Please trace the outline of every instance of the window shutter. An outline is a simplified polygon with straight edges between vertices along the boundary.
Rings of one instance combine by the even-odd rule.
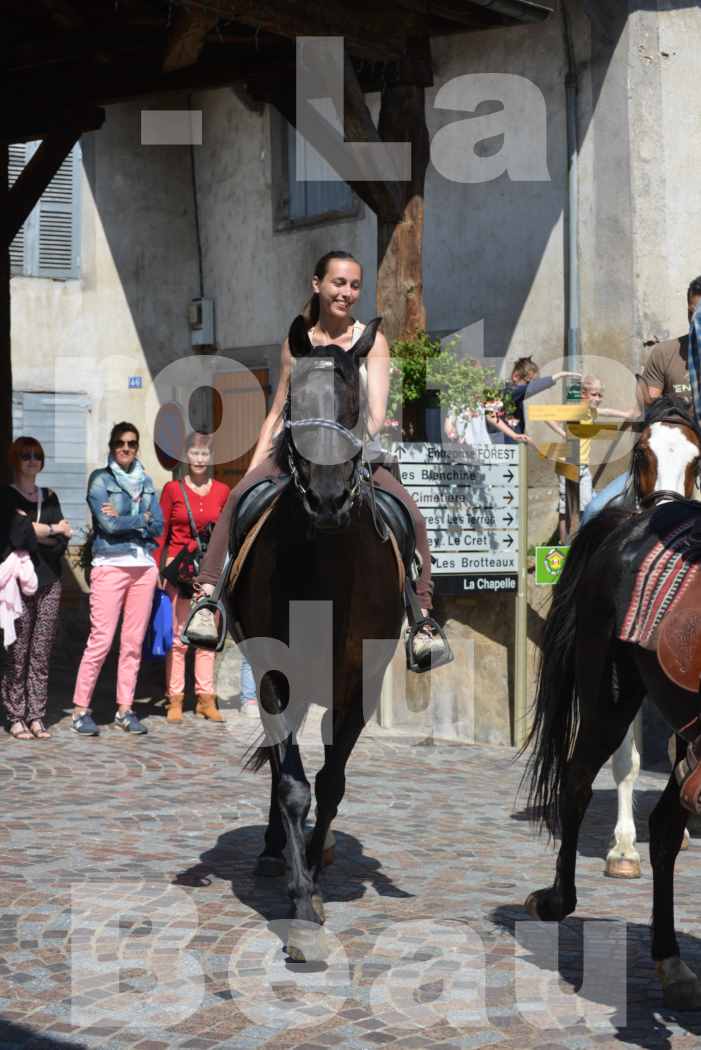
[[[80,151],[77,144],[67,157],[41,197],[37,207],[37,237],[35,266],[32,272],[38,276],[52,277],[62,279],[77,278],[79,274],[79,208]]]
[[[10,266],[12,275],[22,275],[25,271],[25,235],[23,226],[17,233],[10,246]],[[9,145],[9,186],[13,185],[25,166],[26,158],[26,148],[24,143]]]
[[[80,274],[80,147],[77,143],[48,186],[11,245],[11,273],[60,279],[78,278]],[[39,147],[39,142],[10,145],[10,186]]]
[[[348,213],[353,211],[353,194],[347,183],[340,179],[328,162],[304,139],[296,134],[293,128],[287,123],[288,137],[288,167],[289,219],[311,218],[339,212]],[[323,100],[320,108],[328,121],[342,133],[331,100]]]

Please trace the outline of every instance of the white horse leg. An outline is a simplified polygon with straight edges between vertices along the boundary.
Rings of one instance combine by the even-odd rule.
[[[613,775],[617,786],[618,802],[617,822],[613,834],[613,843],[606,857],[605,875],[618,878],[640,878],[640,856],[636,848],[636,832],[633,814],[633,790],[640,771],[640,759],[639,746],[641,726],[641,716],[639,712],[634,721],[629,728],[622,743],[614,754],[612,760]]]

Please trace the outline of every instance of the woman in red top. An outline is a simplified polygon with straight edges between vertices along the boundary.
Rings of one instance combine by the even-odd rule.
[[[190,508],[198,534],[211,532],[231,491],[227,485],[212,478],[210,469],[211,449],[206,436],[195,433],[186,440],[185,453],[188,470],[181,481],[171,481],[164,486],[160,500],[164,525],[154,556],[157,564],[161,566],[164,547],[167,547],[165,564],[169,563],[185,547],[194,551],[197,545],[193,536],[182,486],[185,487]],[[173,604],[173,646],[166,659],[166,694],[168,699],[167,720],[171,722],[181,722],[185,687],[185,662],[188,647],[181,642],[180,636],[190,610],[190,599],[180,594],[170,582],[163,581],[163,585]],[[215,653],[197,648],[195,655],[195,668],[196,714],[216,722],[224,722],[217,707],[214,680]]]

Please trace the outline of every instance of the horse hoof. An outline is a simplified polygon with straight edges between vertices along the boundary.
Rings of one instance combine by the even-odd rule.
[[[325,960],[328,954],[325,937],[322,927],[312,923],[293,921],[290,925],[286,947],[287,955],[292,962],[301,963],[321,962]]]
[[[684,831],[682,842],[680,846],[680,851],[684,851],[689,849],[689,837],[690,839],[689,833],[686,828]]]
[[[324,867],[331,865],[334,861],[335,857],[335,848],[336,847],[332,846],[324,849],[322,859]]]
[[[322,898],[318,893],[311,896],[311,901],[314,911],[318,917],[321,924],[324,924],[326,920],[325,906]]]
[[[536,920],[540,920],[540,916],[538,910],[538,896],[536,892],[529,895],[525,902],[525,907],[529,915]]]
[[[678,1010],[701,1010],[701,983],[698,979],[690,982],[680,982],[669,985],[663,991],[663,1001],[666,1008]]]
[[[255,870],[255,875],[265,877],[278,877],[286,874],[287,866],[284,858],[267,855],[261,855],[258,859]]]
[[[565,903],[559,894],[551,888],[533,891],[527,898],[524,906],[531,917],[540,921],[560,921],[575,910],[576,904],[576,898],[572,903],[572,907],[566,907]]]
[[[607,858],[604,873],[607,877],[622,879],[636,879],[641,877],[640,861],[628,858],[620,857]]]
[[[697,1010],[701,1008],[701,982],[690,968],[678,957],[672,957],[658,962],[656,969],[662,984],[663,994],[663,1000],[665,1007],[678,1010]]]

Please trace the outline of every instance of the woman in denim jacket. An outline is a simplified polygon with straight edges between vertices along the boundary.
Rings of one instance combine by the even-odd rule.
[[[91,715],[90,702],[102,666],[112,644],[119,617],[123,613],[118,665],[116,725],[130,733],[143,734],[147,732],[132,711],[132,707],[143,642],[150,617],[154,592],[158,579],[158,570],[152,553],[164,525],[154,486],[138,458],[139,431],[132,423],[120,422],[112,428],[107,467],[94,471],[89,479],[87,497],[92,514],[94,535],[92,550],[90,605],[90,633],[77,676],[74,694],[73,729],[81,735],[98,735],[99,731]]]

